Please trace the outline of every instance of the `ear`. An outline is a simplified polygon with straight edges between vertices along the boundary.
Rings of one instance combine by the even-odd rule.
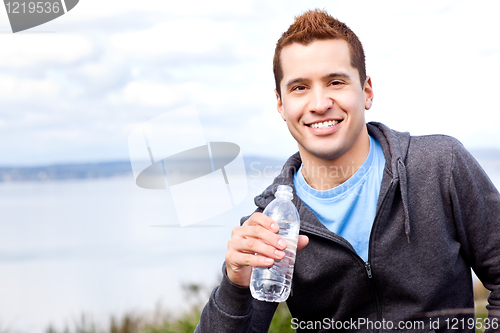
[[[371,77],[367,76],[364,83],[363,90],[365,98],[365,110],[369,110],[371,108],[373,101],[374,94],[372,86]]]
[[[281,116],[284,121],[286,121],[285,115],[283,109],[283,105],[280,97],[276,89],[274,90],[277,100],[277,109]]]

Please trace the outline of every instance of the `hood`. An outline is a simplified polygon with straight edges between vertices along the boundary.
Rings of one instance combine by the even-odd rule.
[[[399,132],[392,130],[383,124],[375,122],[369,122],[367,126],[369,134],[376,138],[381,145],[384,152],[384,156],[386,160],[386,169],[392,177],[391,182],[399,186],[403,205],[405,220],[404,218],[405,232],[409,243],[410,241],[410,232],[409,207],[406,165],[405,165],[410,143],[411,135],[407,132]]]
[[[382,181],[381,193],[388,188],[391,183],[399,187],[401,195],[405,218],[404,222],[405,232],[409,243],[410,241],[410,225],[408,203],[408,190],[405,164],[411,138],[409,132],[399,132],[392,130],[383,124],[375,122],[369,122],[367,126],[369,134],[378,140],[383,150],[386,161],[385,169],[390,177],[389,181]],[[293,184],[293,176],[300,167],[302,162],[298,151],[288,159],[284,165],[279,175],[274,179],[273,183],[269,186],[259,195],[254,200],[259,210],[264,210],[267,205],[275,198],[274,195],[279,185],[288,185],[294,188]],[[302,201],[297,197],[294,189],[294,195],[293,202],[299,210],[303,205]]]

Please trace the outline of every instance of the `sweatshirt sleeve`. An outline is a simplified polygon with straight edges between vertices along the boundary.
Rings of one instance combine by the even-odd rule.
[[[467,260],[485,287],[491,291],[487,307],[490,319],[500,325],[500,194],[479,164],[461,144],[456,142],[453,148],[453,158],[450,182],[450,193],[454,217],[459,238]]]
[[[199,323],[194,332],[197,333],[230,332],[241,333],[263,333],[268,332],[270,324],[278,303],[271,303],[258,301],[252,298],[249,287],[243,287],[233,284],[226,275],[225,263],[223,266],[223,277],[220,285],[213,290],[207,303],[202,312]]]

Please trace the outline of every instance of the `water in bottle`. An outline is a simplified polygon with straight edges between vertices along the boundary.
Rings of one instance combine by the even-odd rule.
[[[293,194],[291,186],[279,185],[275,194],[275,198],[266,208],[263,213],[271,218],[278,224],[279,228],[278,234],[287,242],[287,247],[285,251],[285,257],[280,260],[276,260],[272,267],[253,267],[250,284],[250,289],[253,297],[259,300],[271,302],[281,302],[286,300],[290,294],[292,277],[294,266],[300,223],[300,219],[296,208],[292,202]]]

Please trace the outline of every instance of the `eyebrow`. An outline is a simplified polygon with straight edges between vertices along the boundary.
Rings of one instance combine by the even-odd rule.
[[[325,80],[336,78],[343,78],[349,80],[352,78],[347,73],[339,72],[333,72],[335,73],[330,73],[322,77]],[[310,80],[308,79],[299,77],[291,80],[287,82],[286,87],[287,91],[292,86],[297,83],[306,82]]]
[[[348,73],[340,72],[333,72],[335,73],[331,73],[323,77],[325,79],[339,78],[343,78],[349,80],[351,79],[350,75],[346,74]]]

